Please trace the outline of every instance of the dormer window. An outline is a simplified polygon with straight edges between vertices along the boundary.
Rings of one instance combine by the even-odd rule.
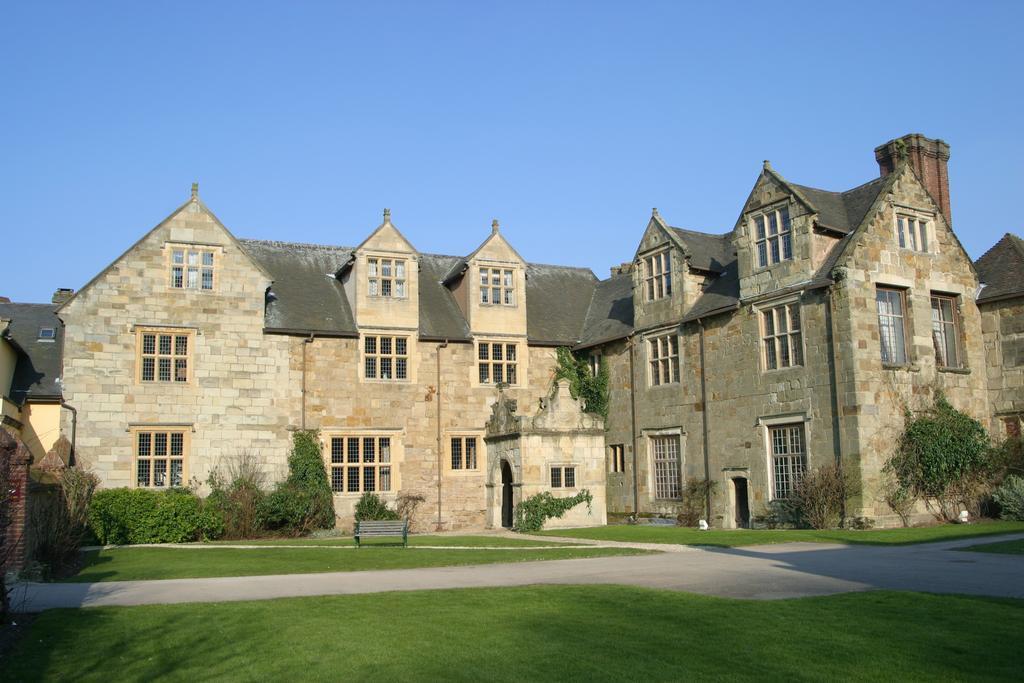
[[[928,227],[928,221],[914,215],[897,214],[896,229],[899,247],[922,253],[929,252]]]
[[[482,304],[514,306],[515,300],[514,271],[510,269],[480,267],[480,300]]]
[[[793,260],[791,224],[788,207],[782,206],[767,211],[754,218],[755,243],[757,252],[758,266],[762,268],[787,260]]]
[[[378,258],[369,258],[367,262],[368,268],[368,289],[370,297],[405,298],[406,294],[406,261],[402,259]]]
[[[173,247],[171,251],[170,286],[177,289],[196,289],[204,291],[212,291],[214,287],[214,272],[215,254],[213,250],[194,247]]]
[[[644,274],[644,289],[646,301],[652,301],[671,296],[672,291],[671,282],[671,260],[669,251],[665,250],[643,258]]]

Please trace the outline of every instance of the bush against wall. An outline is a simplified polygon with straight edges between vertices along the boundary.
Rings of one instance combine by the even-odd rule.
[[[322,456],[318,431],[312,430],[295,431],[293,438],[293,448],[288,460],[289,474],[287,479],[276,486],[274,490],[263,502],[260,509],[261,525],[268,529],[298,535],[317,529],[327,529],[335,527],[335,514],[333,506],[333,497]]]
[[[89,517],[91,502],[99,482],[95,474],[78,467],[70,467],[59,472],[57,483],[45,484],[34,484],[33,494],[30,498],[29,517],[31,547],[28,552],[31,559],[43,565],[49,575],[58,575],[74,565],[84,538],[89,532]]]
[[[556,498],[548,492],[542,492],[523,501],[515,507],[515,530],[524,533],[534,532],[542,530],[546,521],[551,518],[561,518],[570,509],[581,503],[586,503],[589,512],[591,509],[592,495],[588,490],[584,489],[574,496],[566,498]]]
[[[805,526],[815,529],[826,529],[837,528],[841,525],[846,501],[860,493],[856,478],[839,463],[832,463],[806,472],[795,485],[791,494],[785,503],[800,526]]]
[[[990,468],[990,446],[987,432],[978,421],[955,409],[941,393],[937,393],[933,407],[917,415],[907,412],[907,422],[896,453],[885,466],[895,475],[900,485],[909,491],[913,496],[924,500],[937,516],[950,521],[958,518],[960,506],[976,507],[979,489]]]
[[[585,356],[574,354],[568,347],[559,347],[557,351],[557,360],[556,379],[565,379],[569,381],[570,387],[570,394],[575,398],[583,402],[585,411],[598,414],[607,419],[608,411],[608,395],[609,373],[607,365],[602,358],[597,376],[591,372],[588,360]]]
[[[204,506],[199,498],[188,489],[171,489],[163,491],[144,489],[115,488],[97,491],[93,497],[89,515],[91,529],[101,544],[116,545],[151,543],[175,543],[217,539],[223,532],[223,520]]]
[[[391,510],[376,494],[369,492],[365,492],[356,504],[354,514],[356,521],[391,521],[400,519],[398,512]]]
[[[1019,521],[1024,521],[1024,477],[1013,475],[1009,475],[1001,486],[994,491],[993,498],[999,505],[1001,509],[1001,515],[1003,519]]]
[[[398,496],[396,508],[399,518],[407,521],[409,530],[412,531],[416,523],[416,512],[420,505],[426,501],[425,497],[419,494],[413,493],[402,493]]]
[[[218,465],[210,474],[207,480],[210,492],[203,504],[213,513],[221,517],[224,523],[224,538],[243,539],[258,537],[263,530],[260,510],[265,498],[266,475],[260,463],[257,452],[247,450],[221,460]]]
[[[681,510],[677,516],[676,522],[678,526],[695,527],[699,524],[699,520],[704,518],[707,510],[707,502],[717,489],[717,482],[693,477],[689,477],[683,485]]]

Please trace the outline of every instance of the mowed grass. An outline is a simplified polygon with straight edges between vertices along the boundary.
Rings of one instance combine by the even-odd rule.
[[[103,549],[86,553],[84,566],[78,574],[64,580],[68,582],[89,582],[293,574],[398,569],[585,558],[642,554],[636,550],[580,547],[566,548],[554,547],[536,550],[487,548],[467,550],[440,550],[398,546],[353,548],[322,547],[249,549],[214,547],[195,548],[149,547]]]
[[[286,599],[252,602],[52,610],[43,613],[0,667],[0,679],[69,681],[326,680],[479,681],[712,680],[1014,680],[1020,677],[1019,644],[1007,634],[1024,633],[1024,601],[896,592],[872,592],[778,601],[744,601],[619,586],[535,586]]]
[[[501,536],[485,536],[409,535],[409,546],[433,546],[490,547],[532,547],[565,545],[561,543]],[[240,545],[283,546],[298,545],[347,547],[356,545],[353,537],[331,537],[329,538],[284,538],[210,542],[202,545]],[[363,541],[363,546],[376,545],[391,545],[402,543],[400,538],[376,538]]]
[[[971,546],[961,549],[965,551],[1017,555],[1024,555],[1024,540],[1016,540]]]
[[[792,542],[806,542],[881,545],[900,545],[953,540],[1024,531],[1024,523],[998,520],[964,525],[952,524],[910,528],[855,530],[720,530],[701,531],[696,529],[670,526],[624,525],[576,529],[543,531],[542,535],[596,540],[731,547]]]

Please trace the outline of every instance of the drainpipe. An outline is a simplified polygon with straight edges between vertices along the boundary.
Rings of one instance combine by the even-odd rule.
[[[632,334],[627,340],[629,348],[630,390],[631,423],[633,491],[633,505],[634,509],[633,518],[635,522],[638,518],[639,513],[638,500],[638,466],[637,443],[636,403],[635,394],[635,378],[634,361],[635,339]]]
[[[70,404],[65,402],[62,397],[60,404],[60,407],[67,410],[71,413],[72,424],[71,429],[71,450],[70,450],[68,466],[72,466],[75,462],[77,421],[77,409]]]
[[[705,327],[702,319],[698,319],[699,333],[700,377],[703,431],[703,452],[705,471],[705,480],[710,482],[710,476],[709,453],[710,449],[709,438],[709,407],[707,399],[706,378],[705,335]],[[710,524],[712,512],[711,492],[709,487],[706,494],[706,511],[708,523]]]
[[[448,347],[448,341],[446,338],[443,343],[438,345],[436,358],[437,384],[436,390],[437,412],[436,438],[437,442],[436,448],[437,456],[437,514],[436,531],[442,531],[442,476],[443,472],[442,463],[443,456],[442,441],[442,399],[441,384],[442,380],[441,373],[441,350]]]
[[[311,333],[308,338],[303,340],[302,351],[302,365],[301,388],[301,430],[306,431],[306,392],[307,394],[306,384],[307,346],[313,342],[315,334]]]
[[[828,360],[832,370],[831,393],[833,436],[834,458],[837,465],[842,465],[842,429],[840,425],[840,415],[839,394],[840,388],[839,379],[838,356],[836,352],[835,319],[835,308],[836,304],[833,287],[831,285],[827,290],[826,320],[827,324],[829,353]],[[841,514],[844,521],[847,516],[847,500],[842,500]]]

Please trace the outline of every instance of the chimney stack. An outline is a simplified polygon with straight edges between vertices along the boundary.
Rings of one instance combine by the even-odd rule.
[[[876,148],[875,153],[882,178],[891,173],[901,159],[906,159],[943,213],[948,224],[952,226],[947,165],[950,157],[950,146],[942,139],[930,139],[916,132],[890,141]]]
[[[74,290],[69,288],[58,288],[52,296],[51,303],[57,305],[61,305],[71,298],[74,294]]]

